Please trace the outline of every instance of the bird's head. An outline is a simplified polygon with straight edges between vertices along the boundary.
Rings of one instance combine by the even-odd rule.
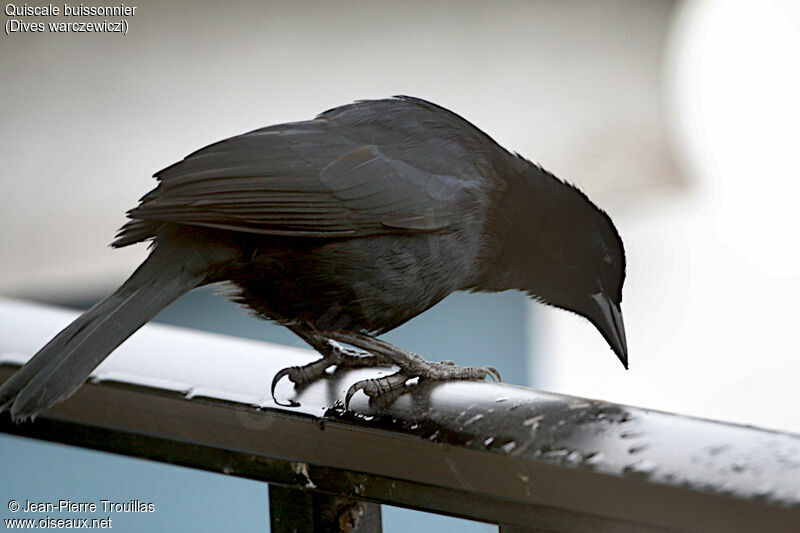
[[[609,216],[595,206],[581,193],[575,189],[579,200],[572,203],[569,216],[553,217],[550,237],[547,241],[549,246],[544,247],[549,256],[538,279],[532,280],[527,292],[543,302],[573,312],[588,319],[600,332],[626,369],[628,365],[627,342],[621,310],[622,293],[626,266],[623,243]]]
[[[609,216],[595,205],[577,188],[560,180],[540,167],[521,159],[517,161],[527,165],[521,179],[506,190],[504,206],[492,220],[493,233],[501,244],[496,251],[496,261],[485,279],[485,290],[521,289],[540,302],[573,312],[588,319],[600,332],[627,370],[628,364],[626,336],[620,307],[626,266],[623,243]]]

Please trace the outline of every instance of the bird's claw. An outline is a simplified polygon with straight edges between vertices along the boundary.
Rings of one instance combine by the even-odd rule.
[[[487,367],[477,367],[482,370],[485,374],[483,378],[487,377],[491,377],[492,381],[496,383],[502,383],[502,380],[499,371],[493,367]]]
[[[303,367],[292,366],[294,367],[287,367],[280,370],[274,377],[271,386],[271,395],[274,402],[282,406],[275,396],[275,390],[278,383],[284,376],[289,376],[290,381],[297,383],[298,381],[298,372]],[[290,406],[295,406],[300,405],[293,400],[288,400]]]
[[[274,377],[271,386],[271,394],[274,401],[278,402],[275,396],[275,390],[278,383],[283,377],[288,376],[289,380],[297,385],[300,385],[312,381],[321,375],[329,364],[324,358],[308,365],[302,366],[293,366],[284,368],[277,373]],[[294,406],[299,405],[295,402],[289,399],[290,405]]]
[[[370,368],[381,366],[391,365],[391,361],[376,355],[365,355],[361,352],[343,347],[334,341],[328,341],[329,348],[322,358],[306,365],[286,367],[275,374],[271,386],[271,393],[273,400],[279,403],[274,395],[278,382],[283,378],[288,376],[289,380],[296,385],[301,385],[309,383],[324,376],[328,368],[335,366],[339,368]],[[290,405],[295,406],[300,405],[290,399]]]
[[[304,367],[296,366],[283,368],[274,376],[271,387],[271,391],[274,398],[274,392],[277,384],[284,376],[288,376],[290,381],[296,384],[306,381],[306,372],[304,371]]]
[[[406,382],[410,378],[399,372],[386,376],[378,378],[361,380],[353,384],[348,390],[345,397],[345,409],[349,409],[349,404],[353,395],[360,390],[364,392],[368,397],[373,398],[398,390],[404,387]]]
[[[288,367],[283,369],[276,373],[273,379],[271,386],[271,395],[274,401],[276,400],[275,395],[275,391],[277,384],[282,378],[290,373],[292,367]]]

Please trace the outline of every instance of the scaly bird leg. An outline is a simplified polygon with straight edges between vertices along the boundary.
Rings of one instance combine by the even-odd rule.
[[[335,341],[329,339],[315,331],[294,326],[289,328],[321,354],[322,358],[306,365],[288,367],[279,371],[272,380],[271,393],[274,400],[276,384],[285,376],[288,376],[289,380],[298,385],[309,383],[323,376],[328,368],[335,366],[342,368],[367,368],[392,365],[392,360],[382,356],[343,347]]]
[[[350,399],[357,391],[362,390],[367,396],[374,397],[404,388],[408,380],[417,377],[421,379],[442,380],[482,380],[489,376],[496,381],[501,381],[499,373],[494,367],[457,367],[450,361],[439,363],[428,362],[421,357],[386,342],[367,335],[352,332],[337,331],[326,332],[325,336],[391,360],[395,364],[400,367],[400,371],[394,374],[380,378],[363,380],[353,384],[347,392],[344,407],[348,408]]]

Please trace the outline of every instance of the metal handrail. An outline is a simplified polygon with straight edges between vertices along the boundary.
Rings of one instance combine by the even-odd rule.
[[[537,527],[549,531],[800,531],[800,436],[492,383],[422,383],[393,402],[369,402],[359,393],[346,412],[339,403],[351,382],[376,373],[375,369],[338,372],[299,391],[282,382],[275,396],[300,402],[298,407],[286,407],[273,402],[266,385],[278,368],[315,359],[309,351],[162,326],[146,326],[109,358],[75,396],[41,416],[35,423],[13,425],[7,415],[0,417],[1,431],[252,478],[311,494],[396,505],[500,524],[502,531],[523,531]],[[76,314],[10,300],[0,300],[0,382],[8,378],[15,368]]]

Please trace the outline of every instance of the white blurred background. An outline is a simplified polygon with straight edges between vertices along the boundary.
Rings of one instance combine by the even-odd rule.
[[[139,2],[127,36],[34,34],[1,36],[0,58],[4,74],[0,89],[0,294],[54,302],[87,302],[117,286],[146,255],[143,245],[112,251],[107,245],[137,199],[156,184],[148,176],[207,143],[269,124],[309,118],[328,108],[358,99],[411,93],[459,112],[500,142],[581,187],[614,218],[626,245],[629,272],[623,301],[632,370],[625,372],[594,328],[578,318],[533,304],[527,309],[511,300],[492,300],[519,318],[530,385],[559,392],[799,432],[800,355],[795,333],[800,293],[798,131],[800,114],[800,4],[791,0],[644,0],[456,2],[183,2]],[[0,440],[8,465],[41,463],[43,480],[53,471],[35,445],[12,446]],[[419,530],[467,530],[432,518]],[[463,324],[447,331],[479,331],[482,325]],[[475,311],[476,322],[502,315]],[[469,305],[472,294],[452,305]],[[54,465],[69,462],[53,454]]]

